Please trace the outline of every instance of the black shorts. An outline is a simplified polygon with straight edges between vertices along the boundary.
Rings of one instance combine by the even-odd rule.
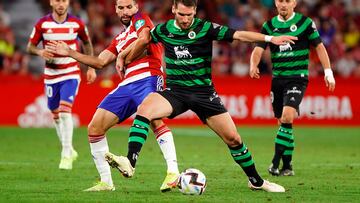
[[[308,79],[306,78],[273,78],[272,80],[271,89],[271,93],[270,93],[272,105],[275,117],[277,118],[281,118],[284,105],[285,106],[289,106],[295,108],[299,115],[299,106],[302,100],[308,84]]]
[[[180,88],[177,87],[173,88],[167,88],[163,91],[159,92],[158,93],[168,100],[172,107],[173,111],[169,118],[173,118],[185,112],[190,109],[197,115],[204,124],[206,123],[206,119],[212,116],[218,115],[227,112],[226,108],[225,108],[223,103],[213,87],[212,87]]]

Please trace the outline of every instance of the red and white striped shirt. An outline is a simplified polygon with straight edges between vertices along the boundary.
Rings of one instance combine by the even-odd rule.
[[[70,48],[79,51],[79,45],[78,41],[79,37],[84,43],[90,40],[88,32],[86,27],[84,23],[78,18],[72,15],[67,14],[67,18],[63,23],[58,23],[53,19],[52,14],[48,14],[40,19],[36,24],[33,29],[32,33],[30,37],[30,42],[37,46],[41,40],[44,48],[51,40],[55,40],[63,41],[68,44]],[[52,84],[60,82],[65,80],[72,79],[80,79],[80,69],[79,63],[74,59],[70,57],[65,57],[55,54],[53,60],[47,61],[45,67],[44,71],[45,81],[44,79],[45,84]]]
[[[125,77],[123,81],[118,85],[122,86],[147,77],[157,75],[163,75],[163,71],[161,66],[163,51],[162,45],[160,44],[151,43],[147,49],[147,56],[140,59],[136,60],[126,66]],[[154,26],[151,20],[148,15],[138,12],[133,17],[130,24],[125,31],[121,33],[114,38],[111,43],[107,48],[107,49],[115,55],[118,55],[122,51],[129,45],[138,38],[138,34],[141,32],[144,27],[149,27],[151,30]]]

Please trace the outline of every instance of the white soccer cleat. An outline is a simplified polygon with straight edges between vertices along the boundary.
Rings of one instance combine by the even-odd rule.
[[[96,183],[94,186],[84,190],[82,191],[87,192],[93,192],[108,191],[115,191],[115,187],[108,184],[104,182],[99,181],[101,182]]]
[[[162,192],[166,192],[171,191],[172,188],[176,188],[177,186],[179,175],[178,173],[167,173],[167,175],[164,180],[160,188],[161,193]]]
[[[66,170],[71,170],[72,168],[73,162],[78,158],[78,154],[73,148],[71,157],[62,157],[59,165],[59,169]]]
[[[123,176],[128,178],[132,177],[135,171],[135,168],[132,167],[127,157],[121,156],[117,156],[109,152],[108,151],[105,155],[105,158],[108,163],[110,166],[119,170]]]
[[[282,186],[275,183],[270,182],[266,180],[264,180],[264,182],[262,186],[258,187],[252,185],[250,181],[248,183],[248,187],[253,190],[263,190],[267,192],[285,192],[285,188]]]

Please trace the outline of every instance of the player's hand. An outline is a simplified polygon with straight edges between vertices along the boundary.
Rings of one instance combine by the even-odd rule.
[[[271,43],[272,43],[276,45],[285,45],[289,43],[294,44],[296,43],[294,41],[298,40],[298,38],[293,36],[274,36],[273,38],[272,36]]]
[[[51,41],[46,45],[46,49],[52,53],[64,56],[69,56],[70,48],[65,42],[61,41]]]
[[[324,76],[324,80],[325,80],[326,87],[328,87],[329,91],[333,92],[335,89],[335,80],[333,76],[334,75],[329,75],[331,76]]]
[[[260,72],[258,67],[256,66],[250,66],[249,74],[251,78],[258,79],[260,78]]]
[[[116,69],[121,80],[122,79],[123,79],[125,75],[125,62],[124,58],[122,58],[120,54],[119,54],[116,61]]]
[[[45,60],[49,62],[53,59],[54,55],[55,54],[53,54],[47,50],[45,49],[43,49],[39,51],[39,56],[43,58]]]
[[[88,67],[87,74],[87,84],[90,84],[94,82],[97,76],[96,72],[94,68]]]

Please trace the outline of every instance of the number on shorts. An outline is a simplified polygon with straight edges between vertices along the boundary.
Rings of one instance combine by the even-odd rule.
[[[46,94],[48,97],[52,97],[53,95],[53,90],[51,86],[46,86]]]

